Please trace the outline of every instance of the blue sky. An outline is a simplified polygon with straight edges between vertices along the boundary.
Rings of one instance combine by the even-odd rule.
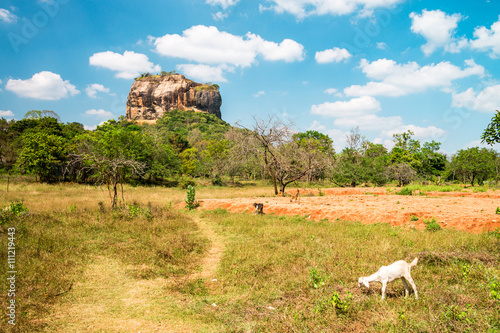
[[[435,140],[442,143],[443,152],[452,153],[459,149],[479,145],[480,135],[500,105],[500,4],[495,0],[461,1],[371,0],[222,0],[148,1],[126,0],[105,1],[48,0],[26,1],[1,0],[0,9],[0,115],[7,119],[21,119],[28,110],[52,110],[59,114],[63,122],[79,122],[91,128],[108,119],[124,115],[127,96],[134,77],[144,72],[176,71],[199,82],[219,83],[223,101],[222,118],[233,125],[237,121],[251,127],[253,116],[263,118],[274,115],[291,120],[300,131],[314,129],[332,136],[337,152],[345,145],[345,135],[356,125],[367,139],[391,147],[392,134],[412,130],[421,141]]]

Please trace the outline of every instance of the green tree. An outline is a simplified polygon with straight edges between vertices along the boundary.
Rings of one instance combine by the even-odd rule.
[[[492,145],[496,143],[500,143],[500,113],[497,109],[494,117],[492,118],[490,123],[484,131],[481,137],[482,143],[486,143],[490,145]]]
[[[96,131],[83,135],[80,141],[81,145],[79,154],[74,154],[72,162],[77,165],[81,165],[82,171],[88,170],[92,171],[97,183],[106,184],[108,189],[109,194],[112,207],[116,207],[118,200],[118,186],[128,179],[130,179],[135,176],[143,176],[145,169],[145,165],[144,161],[147,157],[144,149],[142,138],[142,133],[134,127],[129,128],[120,126],[115,122],[108,122],[98,127]],[[122,188],[122,200],[124,200],[123,195],[123,185]]]
[[[188,148],[179,154],[179,156],[181,160],[181,170],[182,174],[191,176],[195,176],[199,168],[199,152],[197,148]]]
[[[463,183],[469,182],[472,186],[476,181],[480,185],[482,185],[484,181],[491,177],[495,176],[495,170],[496,162],[498,157],[496,152],[493,150],[484,148],[475,147],[459,150],[452,158],[450,168],[456,175],[461,176]]]
[[[20,152],[17,163],[19,167],[33,173],[39,178],[41,182],[53,182],[58,174],[62,174],[61,169],[66,157],[67,147],[67,140],[59,136],[42,132],[36,132],[34,133],[28,133],[22,137],[23,146]]]

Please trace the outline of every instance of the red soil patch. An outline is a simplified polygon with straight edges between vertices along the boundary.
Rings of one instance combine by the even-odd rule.
[[[355,221],[359,221],[363,223],[388,223],[392,225],[405,227],[426,228],[423,219],[435,217],[443,228],[452,228],[476,233],[494,230],[500,227],[500,215],[496,215],[496,209],[500,204],[500,192],[485,192],[481,193],[463,192],[428,192],[426,196],[407,196],[387,194],[386,188],[336,188],[320,190],[324,196],[318,196],[318,190],[301,190],[300,203],[291,203],[289,197],[262,197],[231,199],[210,199],[200,200],[201,208],[211,210],[218,208],[226,209],[231,212],[254,212],[253,202],[264,203],[264,213],[289,216],[298,215],[307,215],[313,220],[327,219],[333,222],[337,219]],[[419,221],[410,221],[411,214],[419,217]],[[296,190],[289,190],[293,194]]]

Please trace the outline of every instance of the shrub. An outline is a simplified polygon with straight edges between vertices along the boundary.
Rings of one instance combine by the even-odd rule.
[[[195,200],[195,189],[193,186],[189,185],[187,188],[187,196],[185,201],[186,203],[186,208],[190,210],[194,209],[198,207],[199,207],[199,202]]]
[[[179,180],[179,185],[182,189],[186,189],[190,186],[194,187],[196,185],[194,181],[188,178],[183,178]]]
[[[424,223],[426,224],[426,230],[434,232],[437,231],[441,230],[441,227],[437,222],[435,218],[433,218],[429,220],[424,219]]]
[[[411,215],[410,217],[410,221],[418,221],[419,219],[419,217],[415,215]]]
[[[219,177],[221,176],[215,176],[217,177],[213,178],[211,182],[213,186],[224,186],[224,184],[221,178]]]
[[[490,281],[489,285],[490,293],[492,298],[500,301],[500,281],[497,277],[493,277]]]
[[[412,193],[412,190],[410,188],[406,187],[405,187],[400,190],[401,191],[395,192],[395,194],[400,195],[410,195],[411,197]]]
[[[496,214],[499,214],[500,216],[500,207],[497,207],[496,210]]]
[[[309,284],[311,288],[313,288],[317,289],[324,285],[323,279],[319,272],[316,268],[310,268],[309,271]]]
[[[344,301],[342,300],[337,292],[334,292],[330,301],[330,302],[335,309],[338,313],[344,314],[349,310],[351,303],[351,299],[353,298],[353,294],[352,293],[348,291]]]

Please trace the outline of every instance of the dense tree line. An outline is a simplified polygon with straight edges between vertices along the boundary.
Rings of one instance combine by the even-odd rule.
[[[180,111],[169,112],[155,124],[138,124],[121,119],[107,121],[91,132],[78,123],[61,123],[54,112],[32,110],[21,121],[0,119],[0,141],[1,169],[6,173],[33,174],[41,183],[63,181],[108,184],[111,201],[115,204],[118,198],[118,187],[125,182],[171,186],[192,178],[201,177],[211,179],[214,185],[222,185],[224,181],[239,179],[267,179],[272,182],[276,194],[284,193],[288,185],[296,181],[323,181],[339,186],[382,185],[395,180],[401,187],[415,180],[434,182],[457,182],[481,184],[488,180],[498,181],[500,160],[498,153],[491,149],[475,147],[461,150],[449,158],[440,152],[440,143],[434,141],[421,143],[411,131],[393,135],[394,146],[390,151],[381,145],[370,142],[354,128],[347,137],[347,146],[337,153],[334,148],[334,143],[328,136],[316,131],[296,132],[291,125],[272,117],[266,120],[256,119],[250,128],[239,126],[233,127],[213,115],[203,113]]]

